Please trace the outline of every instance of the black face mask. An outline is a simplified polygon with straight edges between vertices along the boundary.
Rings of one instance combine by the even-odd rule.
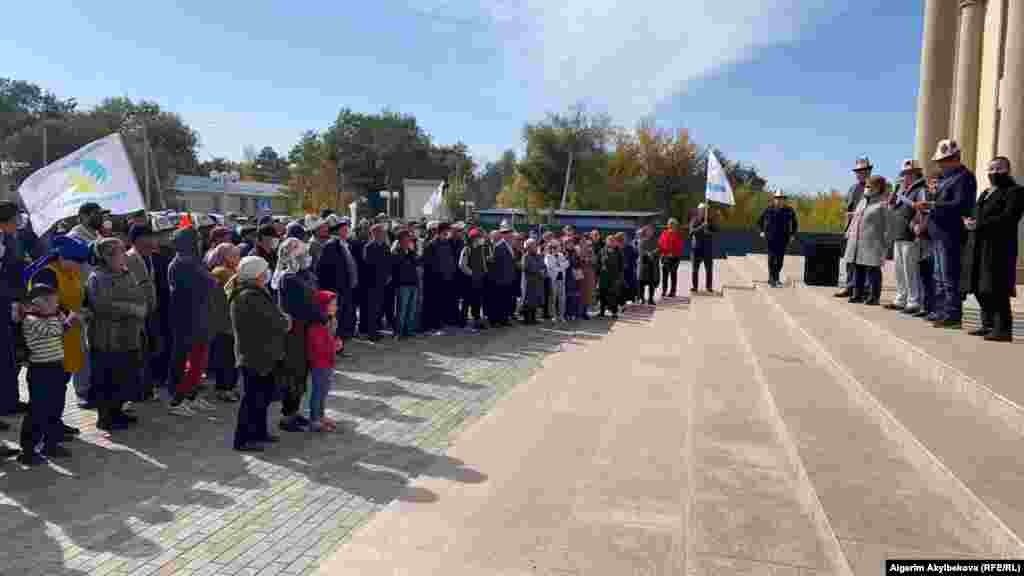
[[[1011,176],[1007,173],[988,173],[988,180],[993,187],[1002,188],[1010,186],[1013,181]]]
[[[97,230],[101,228],[103,224],[103,219],[102,215],[93,215],[88,218],[87,222],[89,227]]]

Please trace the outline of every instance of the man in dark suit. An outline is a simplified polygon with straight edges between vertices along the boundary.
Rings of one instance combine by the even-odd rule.
[[[387,303],[388,288],[391,282],[393,269],[390,252],[387,245],[385,227],[381,222],[372,226],[370,230],[370,241],[364,246],[364,264],[368,273],[364,278],[366,282],[366,300],[367,326],[366,335],[369,340],[375,342],[379,339],[378,327],[383,308]]]
[[[511,316],[515,306],[515,283],[517,279],[513,251],[510,243],[510,236],[513,231],[509,225],[503,225],[499,231],[499,238],[493,249],[493,289],[495,293],[494,301],[496,310],[496,318],[492,319],[495,323],[505,326],[509,325]]]
[[[344,338],[352,338],[355,331],[355,312],[356,308],[355,295],[359,281],[357,261],[353,254],[349,245],[349,220],[330,214],[326,219],[331,238],[324,244],[317,267],[317,275],[322,289],[333,291],[338,295],[338,317],[337,336]]]
[[[1018,223],[1024,210],[1024,187],[1019,186],[1012,177],[1010,161],[1004,157],[997,157],[990,162],[988,168],[988,179],[991,186],[978,197],[973,215],[964,220],[968,235],[964,266],[964,292],[975,294],[982,310],[982,327],[970,333],[990,341],[1012,342],[1012,322],[1010,299],[1015,292],[1016,278],[1016,263],[1018,251]]]

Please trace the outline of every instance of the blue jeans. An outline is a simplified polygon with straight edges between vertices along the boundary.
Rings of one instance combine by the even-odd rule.
[[[416,318],[418,288],[415,286],[400,286],[398,290],[398,317],[396,321],[397,325],[397,334],[404,337],[411,336],[416,330],[417,316]]]
[[[311,368],[311,387],[309,393],[309,404],[310,406],[309,419],[314,422],[321,419],[324,415],[326,400],[329,393],[333,379],[333,369],[329,368]]]
[[[937,240],[933,242],[934,252],[934,274],[936,289],[936,311],[940,319],[958,321],[962,319],[962,300],[960,292],[961,260],[961,246],[958,238]]]

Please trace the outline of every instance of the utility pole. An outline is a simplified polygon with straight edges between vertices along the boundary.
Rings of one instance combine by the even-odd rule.
[[[145,191],[145,200],[147,208],[151,210],[153,205],[150,189],[150,159],[147,126],[146,122],[142,121],[142,131],[144,143],[144,169],[145,183],[144,187]]]
[[[569,157],[565,177],[565,181],[559,209],[564,210],[565,208],[570,181],[571,172],[574,158],[574,146],[569,149]]]

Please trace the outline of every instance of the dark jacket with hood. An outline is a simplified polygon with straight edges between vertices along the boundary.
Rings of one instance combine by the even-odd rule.
[[[196,242],[197,237],[195,229],[188,228],[175,231],[173,242],[177,253],[168,268],[168,279],[170,290],[170,315],[174,344],[187,349],[194,345],[209,342],[210,333],[208,312],[209,308],[209,291],[215,280],[209,275],[198,254]]]

